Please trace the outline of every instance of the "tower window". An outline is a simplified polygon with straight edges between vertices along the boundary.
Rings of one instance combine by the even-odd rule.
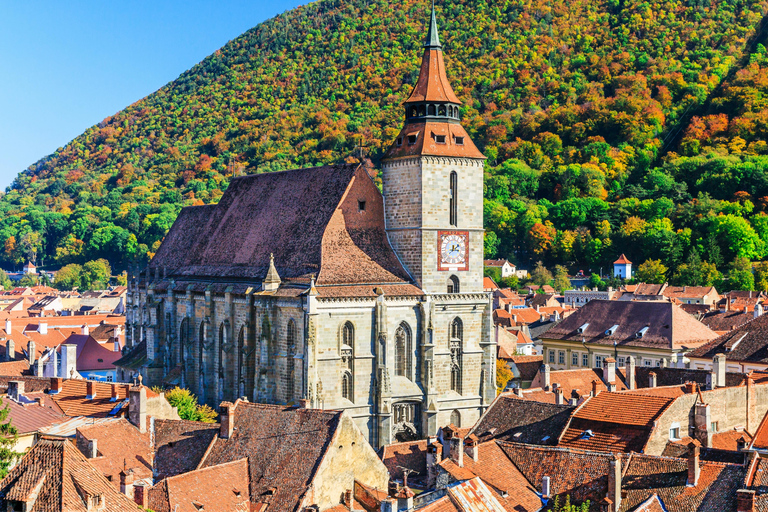
[[[361,211],[361,212],[366,210],[366,201],[362,200],[358,200],[358,210]]]
[[[458,277],[454,276],[451,276],[448,281],[447,286],[447,293],[460,293],[460,286]]]
[[[413,145],[416,143],[418,136],[417,134],[411,134],[413,135],[408,135],[408,141],[409,145]]]
[[[418,112],[416,107],[412,107],[411,112],[411,117],[416,117],[418,116]]]
[[[454,138],[456,145],[463,145],[464,143],[464,137],[462,136],[456,136]]]
[[[446,106],[444,105],[440,105],[438,109],[438,115],[443,116],[447,115],[446,114]]]
[[[462,385],[463,333],[463,324],[460,318],[456,317],[452,322],[450,326],[450,338],[449,343],[451,355],[451,390],[455,391],[460,394],[462,393]]]
[[[446,136],[444,135],[435,135],[435,142],[438,144],[445,144],[446,142]]]
[[[436,113],[436,109],[435,105],[429,105],[428,108],[428,114],[431,115],[435,115]]]
[[[402,146],[403,141],[402,137],[398,137],[396,140],[396,144],[398,147]]]
[[[411,330],[403,321],[395,332],[395,376],[403,376],[410,379],[412,372],[412,359]]]
[[[457,174],[454,170],[450,175],[450,202],[449,206],[450,226],[457,226],[457,211],[458,213],[457,205],[458,201],[457,182]]]

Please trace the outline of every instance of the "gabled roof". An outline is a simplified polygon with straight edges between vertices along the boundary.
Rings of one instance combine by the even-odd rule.
[[[727,359],[745,362],[762,363],[768,363],[768,315],[763,315],[749,321],[737,328],[688,353],[688,357],[697,357],[710,359],[719,353],[725,354]],[[748,318],[754,318],[750,314]]]
[[[153,476],[152,465],[152,451],[150,443],[150,432],[140,433],[136,427],[123,417],[116,421],[84,426],[77,429],[78,442],[82,439],[86,441],[96,440],[98,456],[88,461],[106,476],[111,478],[112,483],[119,491],[119,474],[123,469],[131,470],[136,480],[147,479],[151,481]]]
[[[390,247],[384,229],[383,198],[363,166],[355,165],[333,165],[321,167],[260,174],[234,178],[217,205],[184,208],[149,265],[150,269],[165,268],[170,277],[181,278],[188,276],[236,280],[240,279],[261,280],[266,276],[272,253],[277,271],[283,281],[316,273],[318,286],[328,284],[378,283],[408,283],[410,279]],[[358,197],[365,197],[367,205],[364,211],[358,209]]]
[[[325,456],[341,420],[342,412],[307,409],[242,402],[238,400],[235,405],[233,416],[228,420],[234,423],[233,435],[227,439],[216,436],[200,467],[208,467],[248,457],[249,461],[251,501],[257,502],[262,501],[267,494],[271,494],[270,507],[276,510],[294,510],[311,484],[320,460]]]
[[[606,345],[613,345],[614,341],[620,346],[633,346],[664,349],[679,349],[685,347],[696,347],[718,336],[714,332],[677,306],[668,302],[591,300],[546,333],[546,339],[565,340]],[[615,325],[619,326],[610,334],[605,333]],[[644,329],[643,335],[638,334]]]
[[[9,473],[0,483],[0,504],[4,507],[8,501],[32,501],[33,494],[37,493],[34,503],[27,508],[27,512],[85,512],[92,509],[85,506],[89,498],[100,496],[103,508],[98,509],[105,512],[141,511],[143,509],[126,496],[113,488],[103,475],[89,463],[87,459],[67,440],[61,440],[42,438],[38,442]]]
[[[484,260],[484,266],[489,267],[502,267],[506,264],[511,264],[508,260],[504,259],[499,259],[495,260],[491,259],[488,259]]]
[[[537,402],[518,398],[513,392],[504,392],[499,395],[471,430],[469,434],[475,434],[482,442],[491,439],[497,439],[528,444],[555,445],[567,424],[575,407],[571,406]]]
[[[235,461],[192,471],[165,479],[151,488],[148,493],[148,508],[160,512],[198,512],[202,510],[218,510],[236,512],[250,512],[249,479],[247,457]]]
[[[115,361],[119,360],[122,356],[121,352],[107,349],[97,341],[91,335],[75,334],[71,334],[62,344],[71,344],[76,345],[76,368],[78,372],[92,370],[109,370],[115,368]],[[57,350],[61,352],[61,344]]]

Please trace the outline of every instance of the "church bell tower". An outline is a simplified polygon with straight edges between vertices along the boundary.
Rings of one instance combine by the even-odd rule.
[[[485,158],[470,139],[460,122],[460,101],[448,82],[433,4],[418,80],[404,106],[405,120],[404,126],[382,161],[382,173],[385,207],[386,229],[391,245],[419,287],[427,293],[483,292],[483,167]]]

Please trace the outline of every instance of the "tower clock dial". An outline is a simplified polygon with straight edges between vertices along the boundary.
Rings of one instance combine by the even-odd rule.
[[[438,235],[438,249],[439,255],[438,266],[438,270],[468,270],[468,232],[464,231],[440,231]]]

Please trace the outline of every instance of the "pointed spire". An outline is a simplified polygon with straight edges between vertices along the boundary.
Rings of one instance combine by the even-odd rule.
[[[270,257],[269,269],[263,281],[262,286],[263,291],[275,291],[280,286],[281,280],[275,266],[274,261],[274,257],[271,252]]]
[[[431,18],[430,25],[424,45],[425,48],[443,49],[439,39],[438,29],[437,28],[435,11],[434,0],[432,0]]]

